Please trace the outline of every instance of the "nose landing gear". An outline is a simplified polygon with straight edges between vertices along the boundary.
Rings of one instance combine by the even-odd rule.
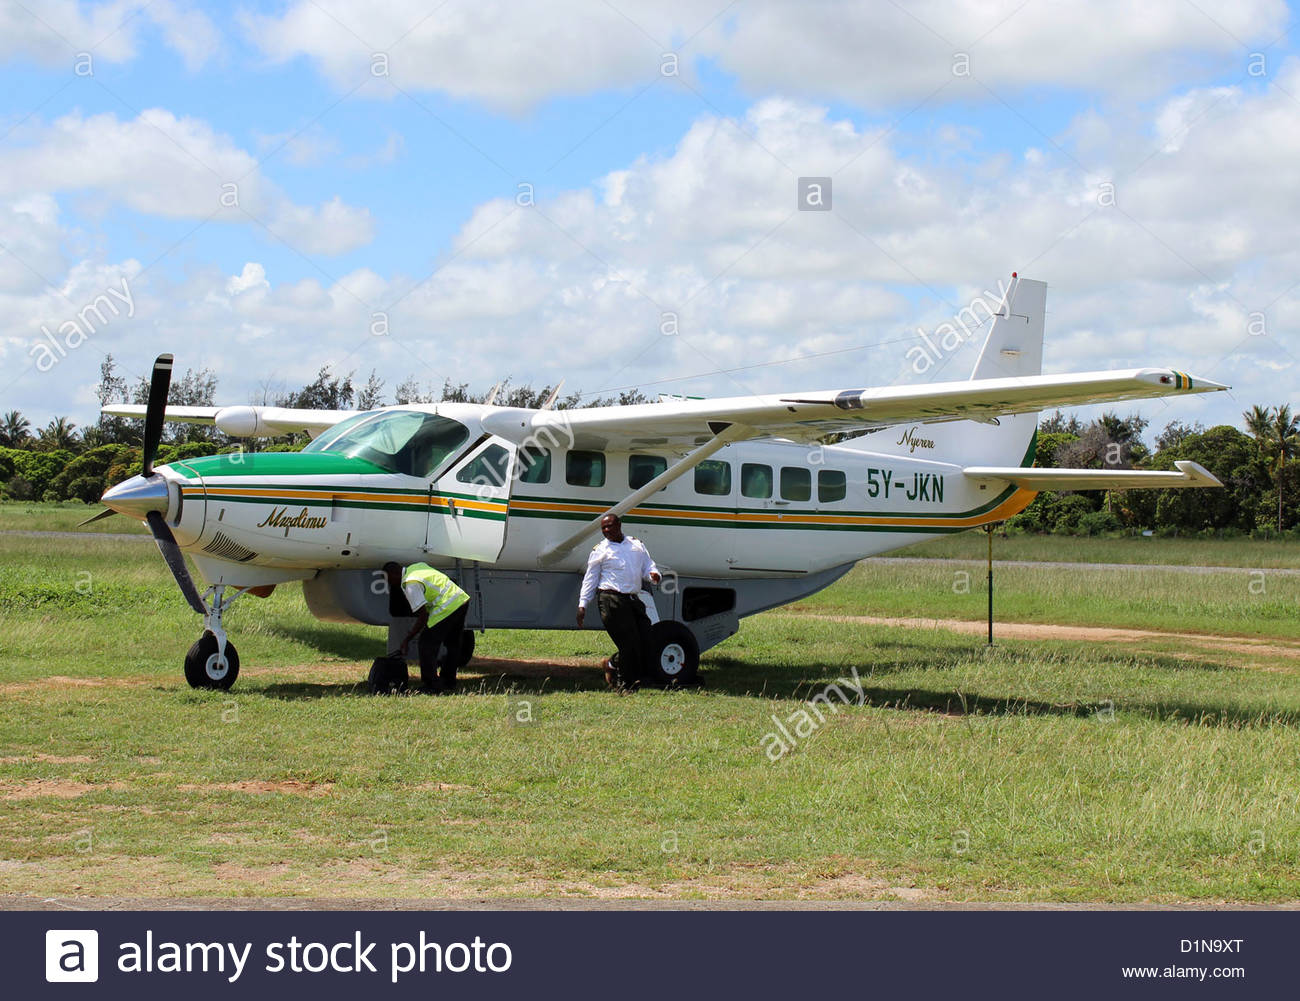
[[[229,598],[223,597],[227,585],[213,585],[200,596],[204,609],[204,632],[192,646],[185,657],[184,671],[187,682],[194,688],[228,690],[237,678],[239,670],[239,656],[234,644],[229,642],[222,626],[222,614],[249,588],[236,588]]]

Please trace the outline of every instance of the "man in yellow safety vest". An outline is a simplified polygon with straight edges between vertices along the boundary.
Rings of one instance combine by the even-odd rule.
[[[390,611],[395,617],[414,616],[415,623],[401,645],[400,652],[405,657],[412,640],[419,636],[418,648],[422,687],[426,692],[439,693],[454,691],[457,671],[470,596],[445,574],[425,563],[414,563],[404,569],[396,561],[384,565],[390,596]],[[437,665],[439,652],[445,643],[446,652],[440,671]]]

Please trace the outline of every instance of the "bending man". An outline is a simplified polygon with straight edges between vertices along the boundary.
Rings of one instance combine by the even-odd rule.
[[[449,692],[455,689],[457,667],[468,608],[469,595],[446,575],[425,563],[414,563],[403,570],[397,562],[391,562],[384,565],[390,596],[390,613],[401,618],[404,612],[415,617],[415,623],[401,644],[400,653],[406,657],[411,642],[417,635],[422,689],[432,693]],[[440,671],[437,666],[438,652],[445,643],[447,652]],[[400,605],[402,596],[409,607],[409,613]]]
[[[593,597],[597,597],[602,624],[617,647],[618,653],[604,662],[607,682],[632,690],[647,675],[647,657],[651,642],[650,623],[645,607],[639,596],[645,576],[657,584],[662,577],[646,548],[639,540],[623,534],[619,516],[609,513],[601,518],[600,525],[604,540],[595,546],[590,554],[579,598],[576,620],[580,628],[584,624],[586,609]]]

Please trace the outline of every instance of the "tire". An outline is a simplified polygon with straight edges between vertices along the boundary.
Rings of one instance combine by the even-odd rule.
[[[453,661],[450,649],[446,654],[448,665],[457,670],[466,666],[472,658],[475,650],[475,631],[468,629],[462,631],[459,649]]]
[[[652,626],[649,665],[649,680],[665,686],[690,686],[698,683],[699,649],[693,633],[681,621],[663,620]]]
[[[184,668],[185,677],[190,686],[197,689],[227,690],[231,688],[239,673],[239,657],[235,646],[227,640],[225,647],[225,665],[217,661],[218,642],[213,634],[206,632],[192,646],[185,657]]]
[[[409,676],[404,658],[384,657],[374,661],[368,675],[367,686],[371,694],[384,695],[407,692],[409,685]]]

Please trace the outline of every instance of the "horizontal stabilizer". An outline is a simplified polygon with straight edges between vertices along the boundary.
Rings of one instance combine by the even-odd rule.
[[[1180,460],[1175,462],[1178,471],[1098,470],[1086,469],[972,466],[963,468],[963,473],[970,478],[1004,480],[1022,488],[1037,491],[1117,490],[1132,489],[1197,487],[1221,487],[1222,483],[1204,467],[1192,461]]]

